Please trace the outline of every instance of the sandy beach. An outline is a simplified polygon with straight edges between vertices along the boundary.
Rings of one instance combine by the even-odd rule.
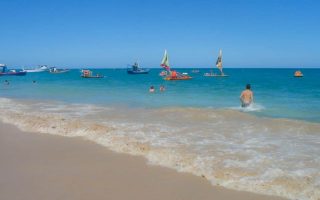
[[[112,152],[107,149],[92,142],[77,138],[68,138],[43,134],[22,132],[13,126],[1,123],[0,126],[0,158],[1,162],[0,173],[0,200],[69,199],[178,199],[213,199],[217,200],[234,199],[252,199],[271,200],[282,199],[277,197],[259,195],[245,192],[235,191],[212,186],[206,179],[185,173],[179,173],[171,169],[147,165],[145,159],[141,157],[126,155]]]

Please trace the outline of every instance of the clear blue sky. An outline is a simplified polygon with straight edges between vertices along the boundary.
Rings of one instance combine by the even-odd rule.
[[[185,0],[104,0],[53,0],[49,1],[19,0],[0,0],[0,63],[5,63],[10,66],[33,65],[43,64],[72,67],[126,67],[126,64],[139,60],[141,65],[149,67],[158,67],[165,49],[169,51],[171,65],[182,67],[209,67],[214,65],[220,47],[223,51],[225,66],[230,67],[320,67],[320,1],[312,0],[211,0],[204,1],[200,0],[189,1]]]

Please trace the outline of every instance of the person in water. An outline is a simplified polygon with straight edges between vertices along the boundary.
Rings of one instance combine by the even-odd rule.
[[[177,73],[174,69],[171,73],[171,77],[173,78],[177,78]]]
[[[154,93],[155,91],[155,90],[154,86],[151,86],[149,90],[150,93]]]
[[[250,106],[253,101],[253,92],[251,90],[251,86],[252,85],[248,84],[247,83],[246,88],[244,91],[243,90],[240,96],[241,103],[241,107],[245,107],[243,108]]]
[[[162,85],[161,85],[159,90],[162,92],[165,91],[165,87]]]
[[[7,80],[5,80],[4,83],[5,85],[9,85],[11,83]]]

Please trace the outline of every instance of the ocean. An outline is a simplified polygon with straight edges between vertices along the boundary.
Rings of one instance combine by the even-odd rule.
[[[102,79],[85,79],[80,77],[80,69],[74,69],[67,73],[60,74],[40,73],[30,73],[23,77],[0,77],[0,119],[5,122],[17,125],[22,130],[73,137],[79,136],[105,146],[114,151],[144,156],[150,164],[159,165],[205,177],[214,185],[219,185],[233,189],[285,197],[291,199],[303,199],[320,200],[320,69],[303,69],[304,78],[293,78],[294,69],[253,69],[249,68],[235,69],[224,69],[228,77],[222,78],[206,77],[202,75],[211,69],[200,69],[200,73],[192,73],[192,69],[176,69],[180,72],[188,72],[194,79],[185,81],[164,81],[159,75],[161,69],[152,69],[148,75],[128,75],[125,69],[93,69],[94,73],[107,76]],[[247,83],[251,84],[254,95],[254,104],[246,110],[240,107],[239,95]],[[155,86],[156,93],[148,93],[150,86]],[[166,92],[158,91],[161,85],[165,86]],[[10,85],[4,84],[4,80],[8,80]]]

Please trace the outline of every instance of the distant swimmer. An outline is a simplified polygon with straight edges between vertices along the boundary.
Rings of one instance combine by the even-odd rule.
[[[251,86],[252,85],[248,84],[247,83],[246,88],[244,91],[243,90],[240,96],[241,103],[241,107],[245,107],[244,108],[249,106],[253,101],[253,92],[251,90]]]
[[[165,91],[165,87],[162,85],[161,85],[159,90],[162,92]]]
[[[7,80],[5,80],[4,83],[5,85],[9,85],[11,83]]]
[[[150,93],[154,93],[155,91],[155,90],[154,86],[151,86],[149,90]]]

